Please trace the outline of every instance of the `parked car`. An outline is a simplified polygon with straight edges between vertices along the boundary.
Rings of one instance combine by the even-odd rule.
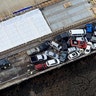
[[[93,35],[90,41],[95,43],[96,41],[96,37],[94,36]]]
[[[72,40],[71,38],[70,42],[71,46],[77,47],[80,48],[86,48],[87,44],[87,42],[86,41],[82,41]]]
[[[73,30],[69,30],[70,35],[73,36],[82,36],[86,35],[86,30],[84,29],[71,29]]]
[[[85,37],[81,36],[83,37],[76,37],[76,40],[79,41],[85,41]]]
[[[88,41],[90,41],[92,37],[92,34],[90,33],[86,33],[86,37]]]
[[[73,52],[68,55],[68,59],[71,60],[78,58],[81,54],[80,51],[75,51]]]
[[[94,28],[93,24],[89,23],[91,24],[87,24],[85,25],[86,31],[86,33],[92,33],[94,29]]]
[[[91,51],[91,46],[89,45],[88,44],[85,50],[85,54],[89,54]]]
[[[88,41],[87,46],[85,50],[85,54],[89,54],[91,52],[92,46],[93,46],[91,42],[89,42]]]
[[[59,44],[53,41],[51,43],[50,41],[50,46],[56,50],[60,51],[62,48],[63,47]]]
[[[0,59],[0,69],[3,69],[4,70],[10,67],[11,65],[11,64],[8,60],[4,58],[5,59]]]
[[[54,38],[55,41],[57,42],[62,40],[63,38],[66,42],[68,40],[69,36],[69,32],[65,32],[63,33],[62,33],[58,35],[55,37]]]
[[[58,59],[59,57],[59,55],[54,52],[47,50],[49,51],[45,51],[45,55],[46,55],[51,58]]]
[[[41,51],[40,50],[38,47],[34,47],[36,48],[33,48],[29,50],[27,50],[27,55],[33,55]]]
[[[52,60],[48,60],[46,63],[46,64],[48,67],[55,66],[59,64],[60,64],[60,60],[58,59],[50,59]]]
[[[44,70],[48,68],[46,64],[47,63],[42,63],[44,64],[37,64],[33,67],[35,67],[35,70],[42,71],[40,70]]]
[[[96,49],[96,43],[93,43],[92,49]]]
[[[68,46],[67,41],[63,40],[62,39],[59,43],[62,47],[62,48],[63,51],[67,51],[68,50]]]
[[[94,29],[93,28],[94,33],[93,33],[95,37],[96,35],[96,23],[95,22],[93,23]]]
[[[64,62],[67,58],[68,53],[66,51],[62,51],[61,53],[60,51],[60,55],[59,58],[60,62]]]
[[[77,47],[69,47],[68,50],[68,54],[75,51],[79,50],[79,48]]]
[[[44,54],[38,54],[40,55],[31,56],[31,63],[38,63],[38,62],[47,60],[47,56]]]
[[[40,52],[45,51],[50,47],[49,43],[51,42],[48,40],[38,45],[38,47],[40,51]]]
[[[67,47],[71,47],[70,39],[65,43],[67,43]]]
[[[94,31],[93,35],[96,36],[96,31]]]
[[[28,63],[27,67],[26,65],[27,71],[28,73],[32,74],[34,69],[34,64]]]

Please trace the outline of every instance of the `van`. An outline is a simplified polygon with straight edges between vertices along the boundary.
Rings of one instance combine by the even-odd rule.
[[[73,36],[82,36],[86,35],[86,30],[84,29],[71,29],[73,30],[69,30],[70,35]]]

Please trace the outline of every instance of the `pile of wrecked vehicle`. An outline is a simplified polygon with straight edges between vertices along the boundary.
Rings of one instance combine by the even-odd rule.
[[[87,24],[86,23],[85,28],[79,29],[74,29],[70,30],[67,32],[62,33],[56,36],[51,40],[48,40],[40,44],[37,47],[33,48],[29,49],[31,50],[27,50],[27,55],[31,56],[30,57],[31,64],[34,68],[34,69],[39,71],[42,70],[46,69],[50,67],[55,66],[59,64],[61,64],[69,60],[73,60],[83,55],[87,55],[87,54],[91,53],[91,51],[96,49],[96,28],[95,24],[93,24],[89,23],[91,24]]]

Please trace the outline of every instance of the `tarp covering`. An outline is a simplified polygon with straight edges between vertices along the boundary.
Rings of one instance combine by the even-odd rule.
[[[34,9],[36,10],[31,11],[19,16],[17,16],[13,18],[6,21],[0,23],[0,52],[4,51],[5,50],[9,49],[22,44],[37,38],[40,37],[41,37],[50,33],[51,33],[51,31],[42,14],[39,9]]]

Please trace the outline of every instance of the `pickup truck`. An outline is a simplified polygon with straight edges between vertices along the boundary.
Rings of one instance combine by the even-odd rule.
[[[40,55],[31,56],[31,63],[36,64],[34,63],[38,63],[38,62],[47,60],[47,56],[44,54],[38,54]]]

